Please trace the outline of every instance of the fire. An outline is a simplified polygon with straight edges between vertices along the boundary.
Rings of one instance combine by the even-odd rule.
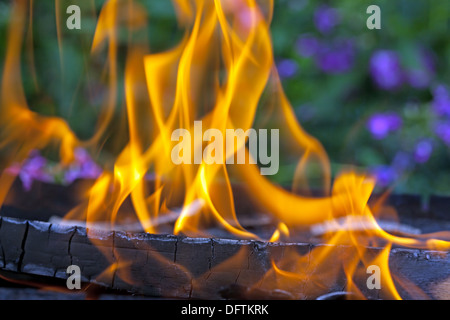
[[[135,1],[107,0],[100,13],[91,49],[92,57],[105,56],[104,72],[108,89],[94,136],[82,142],[62,118],[41,116],[31,111],[22,86],[20,62],[29,1],[15,1],[1,89],[1,147],[11,155],[8,163],[22,162],[31,150],[58,146],[62,163],[70,164],[76,147],[83,146],[99,152],[116,108],[123,101],[117,101],[118,92],[123,89],[126,124],[126,144],[89,190],[85,202],[68,214],[68,219],[85,219],[88,227],[94,229],[98,222],[108,221],[113,231],[119,222],[124,202],[129,199],[143,230],[149,233],[160,233],[158,219],[176,216],[172,233],[194,237],[209,236],[208,227],[221,227],[235,238],[288,242],[299,228],[307,229],[326,222],[322,238],[327,245],[317,247],[307,255],[287,251],[281,260],[272,262],[272,268],[265,276],[264,286],[288,291],[293,286],[303,285],[308,296],[319,296],[325,282],[334,282],[343,271],[347,280],[346,288],[360,298],[364,298],[354,279],[365,273],[368,266],[377,265],[382,271],[381,288],[390,299],[401,299],[389,267],[389,254],[393,245],[437,250],[449,250],[448,234],[413,237],[401,237],[388,233],[379,226],[373,210],[368,204],[376,183],[373,177],[354,171],[343,172],[333,181],[328,157],[320,142],[306,133],[300,125],[284,92],[275,67],[270,32],[273,0],[229,0],[173,0],[179,25],[184,31],[184,36],[178,45],[165,52],[153,53],[146,40],[138,41],[133,36],[144,33],[150,15]],[[233,136],[233,141],[227,141],[223,152],[214,147],[217,136],[208,135],[208,130],[213,130],[228,138],[227,132],[242,132],[265,127],[279,128],[283,155],[298,158],[291,191],[278,185],[262,174],[257,159],[249,146],[249,135]],[[278,224],[271,237],[264,239],[243,227],[234,203],[233,185],[236,181],[244,185],[248,193]],[[307,173],[311,165],[321,168],[323,197],[299,196],[309,189]],[[180,128],[189,133],[181,138],[192,147],[193,154],[181,154],[188,161],[174,163],[172,156],[177,140],[173,140],[173,133]],[[128,36],[123,88],[119,86],[120,69],[118,36],[125,30]],[[2,187],[0,200],[4,199],[14,178],[5,171],[0,178]],[[126,270],[134,261],[122,261],[120,265],[113,264],[106,273],[118,271],[126,277]],[[335,246],[346,246],[345,254],[337,256]],[[239,253],[233,259],[245,259],[245,253]],[[375,257],[373,247],[383,248]],[[204,156],[198,160],[196,153]],[[314,255],[314,267],[310,264]],[[195,125],[200,120],[203,126]]]

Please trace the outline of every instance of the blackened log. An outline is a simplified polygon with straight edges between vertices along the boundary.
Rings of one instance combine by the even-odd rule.
[[[80,290],[69,290],[66,286],[66,279],[61,279],[53,277],[32,275],[31,274],[12,272],[2,270],[0,273],[0,300],[88,300],[131,300],[147,300],[155,298],[138,295],[134,295],[124,291],[112,290],[104,287],[91,284],[84,284]]]
[[[143,233],[110,232],[89,230],[85,228],[54,225],[45,222],[29,221],[2,217],[0,221],[0,270],[33,275],[67,279],[66,269],[71,264],[80,266],[83,283],[92,283],[109,288],[147,296],[160,297],[212,299],[239,297],[258,297],[265,296],[269,299],[280,297],[287,299],[314,299],[320,295],[328,292],[341,291],[346,288],[346,278],[343,274],[333,281],[326,282],[316,291],[311,289],[316,285],[307,280],[298,282],[287,290],[265,286],[265,274],[272,268],[271,261],[279,261],[287,251],[293,249],[301,255],[309,255],[309,270],[305,271],[313,274],[317,266],[317,258],[313,249],[319,245],[304,244],[270,243],[256,241],[182,237],[171,235],[159,235]],[[448,282],[450,275],[450,256],[444,252],[396,248],[391,251],[390,258],[391,270],[410,280],[432,298],[441,299],[450,299],[450,288]],[[341,257],[347,255],[352,248],[343,246],[334,246],[331,253]],[[360,286],[368,298],[384,298],[379,290],[364,290],[364,284]],[[367,248],[375,256],[379,254],[381,249],[375,248]],[[402,296],[408,297],[408,287],[400,290]],[[329,265],[324,268],[332,268],[337,266]]]

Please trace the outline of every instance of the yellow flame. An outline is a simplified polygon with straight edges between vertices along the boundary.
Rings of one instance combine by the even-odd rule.
[[[361,271],[361,265],[377,264],[383,275],[382,287],[390,298],[401,299],[389,268],[389,254],[393,245],[438,250],[450,250],[449,233],[434,234],[415,237],[402,237],[390,234],[380,227],[367,203],[377,182],[371,177],[354,171],[344,172],[337,176],[332,186],[329,159],[322,145],[301,127],[285,94],[275,67],[270,30],[274,4],[272,0],[173,0],[179,25],[185,32],[180,44],[165,52],[152,52],[146,41],[135,41],[132,36],[147,29],[148,15],[143,6],[132,0],[107,0],[101,10],[92,43],[91,54],[97,58],[105,56],[104,77],[108,89],[94,135],[86,141],[80,141],[63,119],[56,117],[45,117],[31,111],[26,100],[21,77],[21,56],[28,10],[32,10],[33,1],[14,1],[1,87],[0,124],[0,147],[8,151],[10,163],[23,161],[31,150],[44,148],[56,142],[59,146],[62,161],[67,164],[72,160],[75,147],[81,145],[101,149],[107,130],[112,124],[116,108],[123,103],[127,130],[120,133],[128,139],[114,161],[95,182],[90,189],[85,203],[70,213],[72,220],[78,213],[93,230],[98,221],[109,221],[113,231],[127,199],[131,200],[134,213],[146,232],[159,233],[161,218],[173,218],[173,233],[193,236],[207,235],[208,226],[219,226],[237,238],[260,239],[242,226],[235,208],[232,184],[236,181],[244,184],[249,195],[278,222],[278,227],[268,240],[272,242],[291,239],[294,230],[326,222],[328,227],[322,238],[327,242],[327,246],[318,246],[305,256],[287,249],[282,260],[272,262],[272,268],[265,276],[265,285],[287,290],[300,284],[309,296],[317,296],[325,287],[324,283],[335,281],[342,270],[347,276],[347,288],[363,298],[355,279]],[[211,152],[197,163],[196,154],[204,155],[204,137],[208,129],[216,129],[225,137],[228,130],[246,130],[266,126],[282,128],[286,152],[298,159],[291,192],[262,175],[247,146],[248,138],[237,138],[238,142],[215,158],[222,158],[222,163],[215,163]],[[190,134],[183,138],[192,145],[194,164],[173,164],[171,154],[174,144],[172,133],[181,127]],[[310,164],[321,167],[323,197],[299,196],[298,191],[309,190],[307,172]],[[120,87],[119,36],[124,29],[128,35],[123,87]],[[0,177],[0,203],[4,198],[14,179],[4,171]],[[124,274],[132,262],[124,260],[105,271],[106,276],[117,271]],[[244,148],[246,163],[232,166],[224,163]],[[62,60],[61,18],[57,16],[57,35]],[[345,256],[337,257],[335,248],[340,245],[350,246]],[[383,248],[375,258],[369,255],[368,246],[379,246]],[[243,251],[223,265],[245,258],[247,252]],[[116,99],[123,88],[124,100]],[[59,12],[60,0],[55,0],[55,7]],[[33,61],[34,53],[29,51],[29,59]],[[150,183],[147,178],[150,173],[154,177]],[[27,38],[32,42],[30,27]],[[194,124],[201,120],[201,129]],[[265,114],[262,121],[257,114]]]
[[[41,149],[55,142],[60,144],[60,153],[62,161],[68,164],[73,158],[73,151],[79,142],[64,120],[56,117],[44,117],[30,110],[28,106],[23,88],[21,76],[21,59],[22,43],[25,31],[27,11],[27,1],[14,1],[11,22],[9,29],[6,55],[1,86],[0,115],[0,147],[7,149],[10,157],[9,162],[21,162],[34,149]]]

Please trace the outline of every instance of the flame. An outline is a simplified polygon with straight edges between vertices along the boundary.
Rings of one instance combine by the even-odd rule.
[[[371,265],[377,265],[383,274],[382,289],[388,298],[401,299],[389,266],[389,255],[393,245],[436,250],[449,250],[448,233],[415,237],[397,236],[382,230],[368,204],[376,183],[373,177],[354,171],[342,172],[333,182],[328,156],[321,144],[301,127],[284,92],[274,64],[270,27],[273,11],[273,1],[237,0],[173,0],[179,27],[185,31],[182,40],[173,48],[164,52],[153,52],[146,40],[137,40],[136,34],[146,34],[149,15],[141,5],[131,0],[108,0],[100,12],[91,48],[92,58],[105,57],[103,77],[108,89],[94,135],[85,141],[80,141],[63,118],[45,117],[33,112],[26,100],[21,78],[21,55],[28,10],[30,26],[33,1],[14,1],[1,89],[0,124],[1,148],[11,156],[9,163],[22,162],[32,150],[47,148],[57,142],[62,163],[68,164],[72,161],[75,148],[81,145],[100,151],[119,104],[123,104],[127,130],[119,132],[128,138],[112,164],[105,164],[103,173],[90,188],[85,202],[68,214],[72,218],[85,219],[89,229],[95,229],[98,222],[108,221],[113,231],[120,221],[125,201],[130,200],[137,219],[146,233],[159,233],[161,219],[174,219],[173,233],[196,237],[208,235],[208,227],[218,227],[240,239],[255,239],[273,242],[290,240],[298,228],[307,228],[323,224],[323,239],[327,245],[314,247],[311,252],[304,255],[288,250],[282,259],[273,262],[260,285],[289,291],[293,286],[302,286],[307,297],[315,297],[323,293],[326,284],[337,280],[342,271],[346,276],[346,287],[360,298],[365,298],[356,280]],[[231,131],[266,127],[282,128],[283,153],[298,159],[291,191],[276,184],[260,173],[260,167],[249,149],[249,136],[235,136],[224,151],[211,147],[217,143],[210,130],[214,129],[224,137]],[[265,239],[243,228],[235,209],[233,187],[234,181],[242,182],[248,193],[265,211],[274,217],[278,225],[271,238]],[[173,132],[180,128],[185,129],[182,143],[192,146],[193,154],[184,155],[191,163],[174,164],[171,157],[174,147]],[[314,165],[321,167],[322,197],[303,196],[310,188],[307,177],[308,168]],[[120,90],[119,33],[124,30],[128,33],[123,89],[125,101],[117,101]],[[129,282],[126,270],[133,263],[124,257],[105,271],[105,276],[118,271]],[[2,202],[14,179],[5,170],[0,177]],[[245,258],[247,252],[241,252],[223,266]],[[62,46],[61,24],[57,18],[58,44]],[[348,246],[343,256],[337,255],[336,246]],[[234,158],[244,160],[243,164],[229,165],[227,161]],[[56,0],[55,7],[59,12],[60,2]],[[383,248],[375,253],[368,248]],[[29,59],[33,61],[34,53],[29,51]],[[163,266],[166,259],[157,257]],[[29,30],[28,41],[33,41]],[[148,179],[152,174],[151,187]]]

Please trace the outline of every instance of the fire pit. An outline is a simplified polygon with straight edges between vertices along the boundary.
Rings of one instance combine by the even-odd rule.
[[[5,157],[0,177],[0,275],[4,281],[91,294],[100,291],[116,296],[127,294],[156,298],[205,299],[276,299],[291,300],[314,299],[450,299],[450,221],[448,217],[449,198],[431,197],[428,203],[415,196],[376,192],[378,176],[360,168],[345,166],[336,174],[322,144],[303,129],[284,91],[280,77],[288,71],[276,68],[270,26],[273,16],[273,1],[195,1],[173,0],[178,26],[184,32],[177,44],[167,51],[152,51],[147,41],[148,11],[137,1],[106,0],[98,14],[92,11],[97,25],[91,36],[86,62],[98,67],[94,71],[86,71],[86,94],[95,106],[96,121],[83,123],[80,127],[94,127],[83,139],[62,115],[44,115],[35,111],[27,100],[21,75],[23,42],[33,49],[33,2],[20,0],[11,5],[11,19],[0,93],[0,150]],[[395,115],[388,114],[369,122],[369,127],[379,140],[398,128],[400,121]],[[67,32],[57,17],[56,30],[62,67],[64,63],[64,37]],[[66,24],[68,31],[81,28],[77,18],[81,11],[78,6],[70,6],[73,14]],[[416,155],[421,162],[429,159],[430,143],[422,141]],[[282,166],[288,173],[291,186],[285,186],[274,178]],[[322,70],[340,72],[349,66],[328,66],[325,60]],[[32,75],[36,73],[33,50],[27,50]],[[345,47],[343,61],[352,56],[351,44],[336,44]],[[334,11],[324,10],[328,18]]]

